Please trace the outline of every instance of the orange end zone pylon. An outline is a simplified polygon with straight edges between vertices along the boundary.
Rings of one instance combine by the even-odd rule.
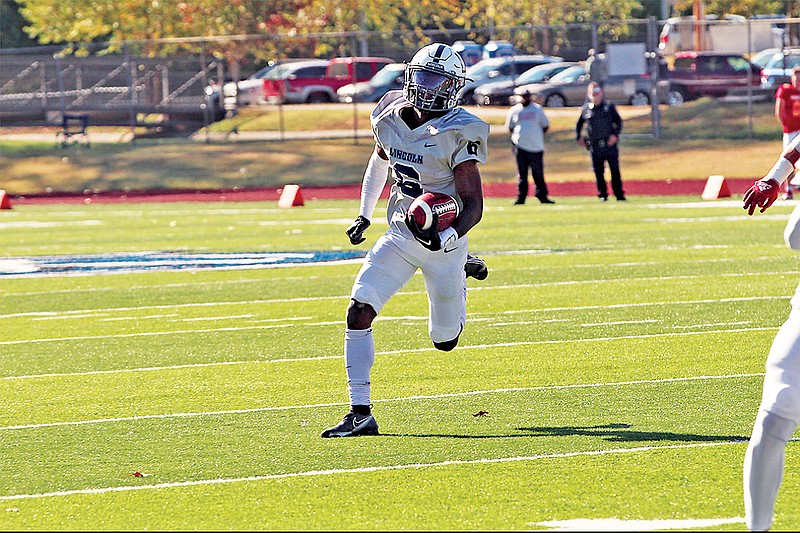
[[[278,207],[283,208],[287,208],[295,206],[304,206],[304,201],[299,185],[287,185],[284,186],[278,202]]]
[[[731,197],[731,192],[725,177],[721,175],[710,175],[706,183],[705,188],[701,196],[702,200],[712,200],[720,198],[726,198]]]
[[[5,209],[12,209],[11,203],[10,201],[10,197],[5,190],[0,190],[0,210]]]

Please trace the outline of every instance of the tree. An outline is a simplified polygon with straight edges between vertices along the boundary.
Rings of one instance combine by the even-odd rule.
[[[35,46],[36,42],[27,35],[23,29],[27,22],[19,11],[19,5],[13,0],[0,0],[0,48],[14,48]]]
[[[634,13],[642,10],[640,0],[476,0],[470,3],[473,9],[468,13],[469,19],[465,17],[457,19],[457,22],[473,27],[485,27],[489,28],[527,26],[532,28],[527,31],[516,31],[512,34],[504,34],[500,37],[512,40],[517,48],[531,52],[557,53],[572,46],[571,40],[576,38],[576,34],[589,35],[589,24],[598,20],[598,32],[604,41],[614,41],[629,32],[628,25],[604,21],[633,18]],[[562,30],[555,32],[549,29],[535,29],[539,26],[586,24],[586,28],[583,32]]]
[[[356,53],[346,40],[330,32],[381,32],[392,39],[382,39],[405,49],[414,48],[429,41],[422,31],[504,26],[560,24],[626,18],[641,4],[636,0],[70,0],[19,0],[21,13],[28,21],[26,31],[41,44],[85,44],[99,41],[136,42],[137,51],[149,55],[162,55],[174,52],[178,48],[204,51],[226,59],[234,72],[247,57],[262,61],[284,57],[320,57]],[[624,30],[609,25],[600,28],[610,34]],[[202,37],[214,38],[202,44],[196,38]],[[531,36],[520,35],[520,41]]]
[[[248,56],[260,60],[275,59],[277,49],[275,35],[297,31],[296,21],[312,20],[306,8],[314,2],[299,0],[185,0],[32,0],[20,0],[22,14],[29,23],[25,30],[41,44],[83,44],[107,40],[113,43],[133,42],[137,52],[152,56],[174,53],[175,49],[202,50],[227,59],[238,77],[238,65]],[[296,41],[294,52],[310,56],[314,51],[314,43]],[[216,37],[213,42],[201,44],[195,39],[188,41],[174,41],[178,38],[197,38]],[[173,42],[155,42],[160,39],[174,39]]]
[[[755,15],[774,14],[784,14],[786,8],[787,2],[780,0],[707,0],[702,2],[704,14],[715,14],[721,16],[727,14],[741,15],[746,17],[750,17]],[[691,0],[686,0],[675,4],[675,11],[682,14],[691,15],[693,11],[693,6],[694,2]]]

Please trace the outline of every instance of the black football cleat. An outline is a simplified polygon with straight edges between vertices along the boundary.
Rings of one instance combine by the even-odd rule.
[[[488,269],[486,263],[479,257],[468,254],[464,269],[467,277],[473,277],[478,280],[481,281],[486,279],[488,275]]]
[[[360,415],[350,411],[339,424],[331,428],[324,430],[321,434],[321,438],[348,437],[355,436],[378,435],[378,425],[375,419],[372,415]]]

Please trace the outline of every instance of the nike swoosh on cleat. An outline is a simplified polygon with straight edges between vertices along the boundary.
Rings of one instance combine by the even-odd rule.
[[[360,421],[354,417],[353,422],[353,432],[357,431],[364,425],[369,421],[370,417],[366,417]]]
[[[454,251],[458,249],[456,248],[451,248],[449,249],[443,249],[444,253],[449,253]]]

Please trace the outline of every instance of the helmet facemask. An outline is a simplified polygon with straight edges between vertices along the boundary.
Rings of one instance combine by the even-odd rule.
[[[463,86],[463,82],[459,84],[457,79],[443,73],[435,72],[419,68],[410,67],[407,74],[406,91],[406,97],[416,108],[427,111],[439,111],[451,109],[456,106],[456,94]]]
[[[425,111],[446,111],[457,106],[457,94],[464,87],[466,79],[464,75],[465,69],[463,61],[448,45],[435,43],[422,48],[415,55],[406,68],[404,90],[404,96],[415,108]]]

